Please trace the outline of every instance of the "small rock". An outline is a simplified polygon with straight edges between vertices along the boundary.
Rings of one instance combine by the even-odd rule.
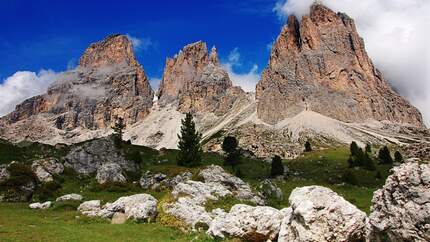
[[[282,190],[273,183],[270,179],[266,179],[261,183],[259,188],[260,188],[261,191],[263,196],[267,199],[273,197],[274,197],[280,200],[283,200],[283,194]]]
[[[111,223],[112,224],[124,224],[127,220],[127,215],[125,213],[117,212],[115,213],[114,214],[112,218]]]
[[[48,201],[43,203],[36,202],[38,203],[33,203],[29,205],[29,208],[34,209],[47,209],[51,207],[52,203],[53,202]]]
[[[57,202],[72,201],[80,201],[84,198],[81,195],[77,194],[68,194],[61,196],[56,199]]]
[[[79,212],[86,216],[91,217],[98,217],[101,209],[101,201],[99,200],[93,200],[91,201],[87,201],[82,203],[77,209]]]

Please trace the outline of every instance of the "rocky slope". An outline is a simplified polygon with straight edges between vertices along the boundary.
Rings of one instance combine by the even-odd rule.
[[[183,113],[190,112],[212,112],[218,114],[222,114],[228,111],[240,95],[244,95],[244,92],[238,87],[234,87],[227,73],[220,65],[216,48],[214,46],[209,53],[207,48],[206,43],[200,41],[186,46],[173,58],[167,59],[162,81],[158,93],[158,97],[160,105],[165,105],[169,103],[177,103],[179,111]]]
[[[311,110],[332,118],[347,122],[363,122],[371,119],[381,121],[386,120],[420,127],[424,126],[421,115],[417,109],[411,105],[391,88],[384,78],[381,72],[376,69],[366,52],[364,42],[358,34],[353,20],[343,13],[336,13],[320,4],[313,4],[309,15],[305,15],[300,21],[294,16],[288,17],[288,22],[275,42],[271,54],[269,63],[262,75],[262,80],[257,84],[256,92],[258,117],[266,122],[274,124],[286,118],[290,118],[305,110]]]
[[[49,88],[46,94],[31,98],[18,105],[14,111],[1,119],[0,135],[13,140],[27,139],[34,140],[50,140],[58,134],[66,136],[75,136],[73,132],[80,129],[89,130],[98,130],[111,127],[117,117],[122,117],[128,125],[136,122],[147,116],[153,100],[153,93],[143,69],[138,63],[134,55],[131,41],[125,35],[112,35],[103,40],[93,44],[87,49],[81,58],[79,68],[63,73]]]

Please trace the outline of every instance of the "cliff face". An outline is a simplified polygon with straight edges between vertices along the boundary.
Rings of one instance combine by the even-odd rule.
[[[174,58],[166,60],[166,65],[158,93],[159,103],[163,105],[170,103],[177,103],[179,112],[213,112],[219,114],[223,113],[231,107],[238,96],[245,94],[239,87],[233,87],[232,83],[226,71],[221,68],[216,50],[214,47],[209,54],[206,43],[202,42],[198,42],[185,46]]]
[[[138,63],[135,58],[131,41],[125,35],[114,35],[89,46],[81,58],[79,67],[75,70],[66,72],[50,86],[46,94],[31,98],[18,105],[14,111],[3,119],[12,124],[39,114],[49,116],[53,121],[56,128],[62,130],[71,130],[77,128],[96,129],[110,127],[117,117],[123,117],[126,122],[130,124],[142,119],[147,115],[152,105],[153,93],[148,80],[142,68]]]
[[[383,120],[423,127],[422,117],[418,110],[393,91],[380,72],[375,68],[366,52],[364,43],[358,34],[353,20],[343,13],[336,13],[320,4],[313,4],[310,13],[299,22],[295,16],[290,16],[287,24],[282,30],[273,47],[268,65],[262,74],[262,78],[256,88],[257,110],[259,118],[269,123],[276,123],[286,118],[292,117],[304,110],[311,110],[342,121],[351,122],[360,122],[372,119],[381,121]]]

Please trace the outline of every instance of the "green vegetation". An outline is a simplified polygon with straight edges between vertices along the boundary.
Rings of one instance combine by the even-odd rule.
[[[122,117],[118,117],[113,127],[112,128],[114,132],[114,137],[116,142],[122,141],[123,139],[123,130],[125,129],[126,125],[124,122],[124,119]]]
[[[306,141],[305,146],[305,152],[311,152],[312,150],[311,143],[308,141]]]
[[[391,156],[390,152],[387,146],[384,146],[379,150],[378,157],[380,161],[380,163],[385,164],[393,164],[393,160]]]
[[[231,136],[227,136],[224,140],[222,146],[223,151],[227,154],[225,158],[224,159],[224,165],[227,166],[231,166],[234,171],[235,167],[240,163],[241,156],[240,158],[240,153],[238,149],[238,142],[236,138]],[[241,170],[237,171],[240,172],[240,171]]]
[[[177,163],[179,166],[194,167],[200,165],[202,160],[202,149],[201,145],[202,135],[197,132],[193,118],[191,114],[187,113],[185,118],[181,121],[182,123],[180,134],[178,135],[179,141],[178,145],[179,151],[177,158]]]
[[[397,163],[403,163],[404,161],[403,157],[399,151],[396,151],[394,155],[394,159],[395,157],[394,161]]]
[[[283,166],[281,157],[277,155],[275,155],[272,160],[271,167],[271,176],[274,177],[279,176],[284,174],[284,168]]]

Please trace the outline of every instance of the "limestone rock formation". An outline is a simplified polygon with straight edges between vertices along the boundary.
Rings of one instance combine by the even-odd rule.
[[[321,4],[314,3],[311,7],[310,14],[303,17],[300,22],[295,16],[290,16],[287,24],[282,30],[273,46],[268,66],[263,72],[261,81],[257,84],[256,93],[258,117],[264,121],[273,124],[285,119],[290,118],[305,110],[311,110],[332,118],[347,122],[361,122],[371,119],[380,121],[386,120],[402,124],[407,124],[420,127],[424,126],[422,117],[418,110],[400,96],[392,89],[384,78],[381,72],[376,69],[366,52],[364,42],[358,34],[353,20],[343,13],[336,13]]]
[[[366,226],[367,218],[366,214],[329,189],[317,186],[312,186],[294,189],[289,198],[291,207],[285,211],[286,215],[282,223],[278,240],[280,242],[315,242],[334,241],[345,242],[364,241],[366,238]]]
[[[92,200],[90,201],[86,201],[80,204],[77,210],[84,215],[90,217],[98,217],[101,209],[101,201],[99,200]]]
[[[126,213],[127,219],[131,219],[139,221],[142,220],[150,220],[155,218],[157,214],[157,200],[152,196],[148,194],[137,194],[125,197],[121,197],[114,202],[105,204],[102,208],[100,212],[102,217],[111,218],[117,212]]]
[[[284,215],[277,209],[270,207],[253,207],[248,205],[238,204],[232,207],[229,213],[223,213],[214,218],[207,232],[211,236],[223,238],[227,235],[240,238],[246,241],[273,241],[278,235]]]
[[[123,170],[130,171],[136,171],[139,166],[135,163],[125,159],[118,151],[112,139],[108,137],[108,138],[97,139],[85,142],[85,143],[74,146],[68,153],[65,157],[65,166],[74,169],[78,174],[88,175],[96,172],[103,164],[108,163],[115,163],[119,165]]]
[[[71,132],[76,129],[97,130],[111,127],[118,117],[122,117],[128,125],[143,119],[148,113],[153,101],[153,93],[148,80],[142,68],[138,63],[133,53],[133,47],[131,42],[125,35],[112,35],[103,40],[93,44],[87,49],[81,58],[79,68],[60,74],[45,94],[31,98],[18,105],[13,112],[1,119],[0,126],[0,136],[16,140],[26,139],[31,140],[41,140],[48,139],[58,133],[64,133]]]
[[[369,241],[373,241],[377,242],[384,241],[388,238],[393,242],[408,241],[422,242],[430,240],[430,164],[406,163],[392,169],[394,173],[388,177],[383,188],[375,192],[372,201],[371,213],[369,217],[369,222],[370,232]]]
[[[238,96],[245,94],[239,87],[233,87],[232,83],[226,71],[221,68],[218,57],[216,48],[214,46],[209,54],[206,43],[200,41],[186,46],[172,59],[167,59],[162,81],[157,95],[161,106],[170,103],[177,103],[179,112],[214,112],[218,114],[223,114],[233,105]]]
[[[31,168],[33,172],[37,177],[40,182],[51,182],[55,179],[53,179],[53,175],[57,175],[62,173],[64,170],[64,166],[55,159],[53,158],[50,158],[46,159],[42,159],[34,161],[33,162]]]
[[[105,163],[97,170],[96,179],[99,184],[114,183],[124,183],[127,181],[123,173],[121,166],[117,163],[109,162],[110,163]]]

